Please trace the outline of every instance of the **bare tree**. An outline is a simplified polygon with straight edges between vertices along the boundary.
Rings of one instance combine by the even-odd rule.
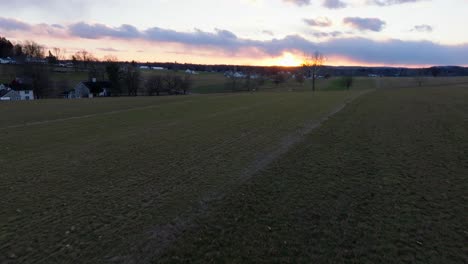
[[[98,61],[97,60],[97,58],[91,53],[83,49],[75,53],[72,57],[74,61],[81,62],[82,64],[85,68],[92,62]]]
[[[169,93],[170,94],[178,94],[184,80],[180,76],[172,74],[167,74],[167,75],[163,77],[163,81],[165,88]]]
[[[303,67],[305,68],[306,72],[308,72],[312,79],[312,90],[316,92],[316,80],[321,69],[325,61],[325,57],[321,52],[317,51],[313,53],[315,54],[307,55],[306,55],[304,60]]]
[[[127,67],[125,71],[124,78],[125,83],[127,87],[128,95],[131,96],[137,96],[138,94],[138,90],[140,86],[140,72],[139,70],[136,66],[132,65],[127,66]]]
[[[114,96],[119,95],[122,93],[121,88],[121,81],[124,79],[123,72],[121,69],[121,65],[117,62],[117,58],[113,56],[105,56],[104,59],[106,62],[105,70],[107,75],[108,80],[110,81],[112,85],[111,90],[111,94]]]
[[[24,75],[28,81],[34,91],[34,95],[38,98],[42,98],[50,95],[51,84],[50,77],[50,70],[48,66],[42,65],[27,64],[23,67]]]
[[[190,90],[193,84],[193,80],[189,74],[186,74],[182,80],[180,87],[184,95],[186,95]]]
[[[62,49],[57,47],[53,47],[55,48],[52,48],[52,52],[51,52],[54,57],[59,61],[61,61],[65,60],[66,56],[66,49]]]
[[[44,58],[45,56],[45,47],[33,41],[26,40],[22,45],[22,51],[27,57],[36,58]]]
[[[155,75],[151,77],[150,78],[146,84],[147,92],[149,96],[153,96],[155,94],[160,97],[160,93],[163,91],[164,87],[164,81],[162,76],[160,75]]]

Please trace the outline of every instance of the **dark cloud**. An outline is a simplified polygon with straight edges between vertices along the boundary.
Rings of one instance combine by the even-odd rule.
[[[352,17],[348,17],[343,19],[343,22],[348,25],[349,25],[354,28],[363,31],[367,31],[365,30],[379,32],[383,30],[383,29],[386,24],[386,22],[377,18],[368,18]]]
[[[444,45],[427,41],[406,41],[395,39],[384,41],[377,41],[365,38],[351,37],[346,37],[340,32],[315,32],[316,37],[334,37],[325,41],[315,42],[298,35],[290,35],[283,38],[275,38],[265,41],[242,38],[227,30],[216,29],[213,33],[195,29],[193,32],[183,32],[156,27],[145,30],[140,30],[130,25],[123,25],[119,27],[111,27],[100,24],[89,24],[82,22],[67,26],[63,26],[67,37],[75,37],[97,39],[113,38],[123,40],[143,40],[161,43],[176,43],[192,47],[215,49],[230,54],[236,55],[244,49],[251,50],[272,56],[277,56],[286,51],[308,53],[318,50],[330,56],[339,56],[362,62],[391,65],[398,64],[405,64],[410,65],[414,64],[465,65],[468,60],[468,43],[460,45]],[[11,26],[11,19],[0,18],[0,26],[21,30],[27,33],[32,26],[22,22],[14,20],[14,26]],[[9,21],[8,26],[1,21]]]
[[[339,9],[347,7],[347,4],[340,0],[325,0],[323,4],[326,7],[330,9]]]
[[[125,38],[137,38],[141,37],[141,33],[136,27],[129,25],[123,25],[119,27],[111,27],[101,24],[89,24],[82,22],[73,24],[68,27],[71,34],[78,37],[92,39],[96,39],[104,37]]]
[[[6,18],[1,18],[0,16],[0,29],[7,31],[24,30],[28,30],[32,27],[29,24],[22,22],[18,20]]]
[[[315,27],[328,27],[332,25],[332,21],[329,19],[325,17],[319,17],[321,18],[311,19],[303,19],[303,20],[307,25]]]
[[[368,0],[367,2],[370,4],[381,6],[387,6],[400,4],[413,3],[425,1],[428,1],[426,0]]]
[[[423,24],[422,25],[418,25],[414,26],[414,28],[410,31],[425,32],[431,32],[433,31],[433,27],[429,25]]]

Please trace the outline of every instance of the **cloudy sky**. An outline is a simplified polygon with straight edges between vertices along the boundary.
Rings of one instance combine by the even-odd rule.
[[[66,0],[0,0],[0,35],[16,41],[33,40],[49,47],[64,47],[70,55],[80,49],[85,49],[100,57],[110,54],[123,60],[187,62],[213,64],[280,65],[300,64],[302,56],[318,50],[325,54],[330,65],[378,65],[401,66],[442,65],[468,65],[468,15],[468,0],[197,0],[131,0]]]

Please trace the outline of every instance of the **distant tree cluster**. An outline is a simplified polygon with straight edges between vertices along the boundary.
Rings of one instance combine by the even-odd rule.
[[[158,96],[164,93],[172,95],[183,94],[187,94],[193,86],[193,81],[190,75],[187,74],[183,76],[178,75],[169,73],[165,75],[155,75],[149,78],[146,82],[146,93],[151,96],[156,95]]]

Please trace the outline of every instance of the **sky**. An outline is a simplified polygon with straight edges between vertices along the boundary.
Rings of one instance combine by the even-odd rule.
[[[17,42],[32,40],[45,45],[48,50],[54,47],[66,49],[68,56],[84,48],[99,58],[110,55],[122,60],[134,60],[142,62],[175,62],[184,63],[293,66],[302,64],[303,58],[318,51],[326,56],[328,65],[399,66],[416,67],[434,65],[459,65],[468,66],[468,14],[468,0],[197,0],[131,0],[66,0],[0,0],[0,35]]]

